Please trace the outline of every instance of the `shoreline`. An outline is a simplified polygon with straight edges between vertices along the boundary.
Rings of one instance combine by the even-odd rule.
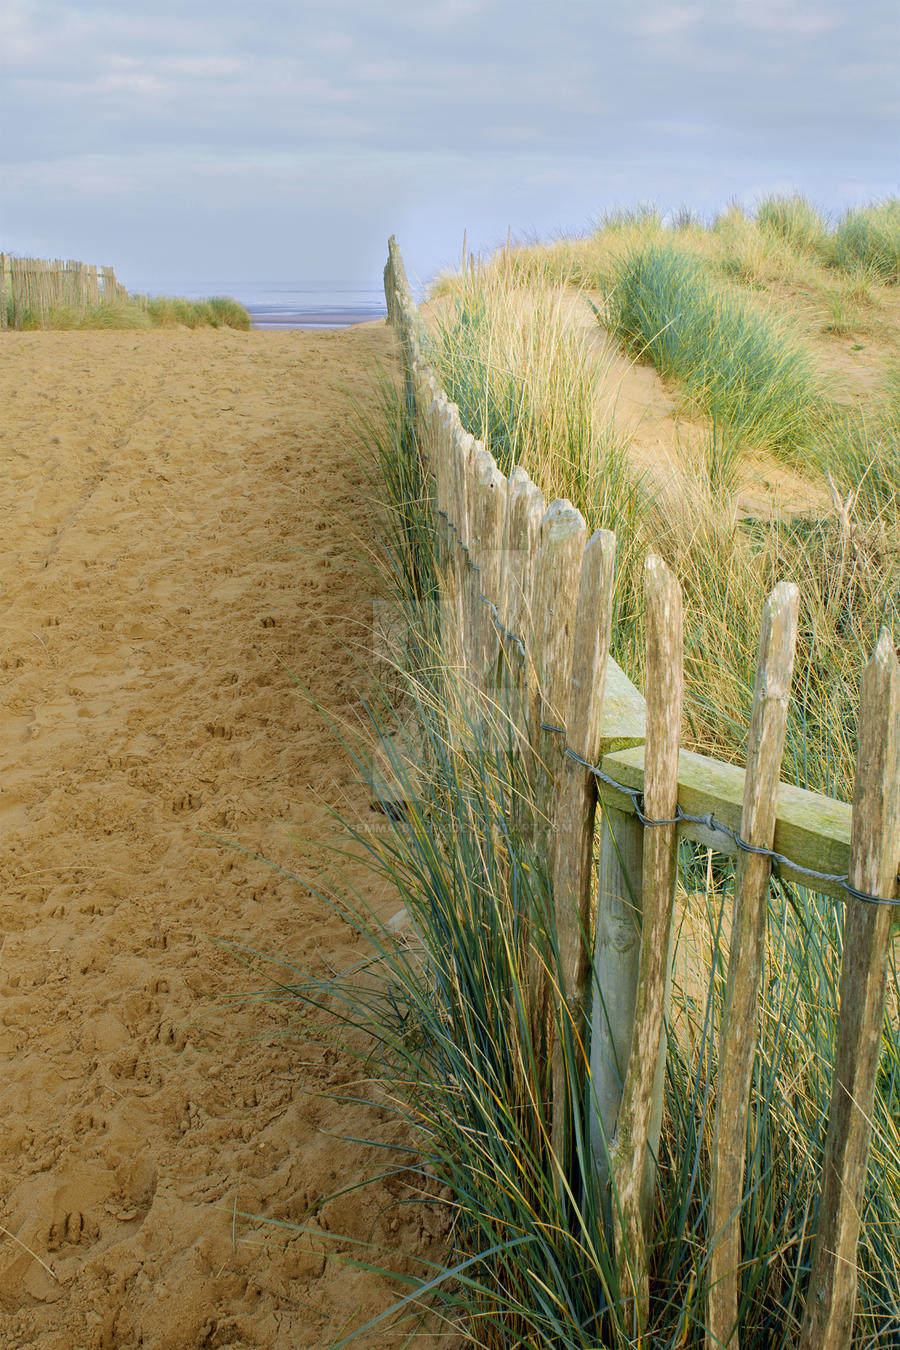
[[[252,331],[274,331],[343,329],[362,323],[385,320],[387,316],[386,307],[342,309],[337,307],[325,310],[312,310],[302,309],[273,312],[271,307],[244,305],[251,317]]]

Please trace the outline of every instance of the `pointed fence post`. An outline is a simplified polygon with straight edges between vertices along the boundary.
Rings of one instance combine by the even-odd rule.
[[[458,494],[458,476],[456,470],[456,442],[459,430],[458,418],[454,418],[445,403],[438,398],[438,387],[433,375],[429,370],[424,395],[430,408],[429,425],[436,479],[436,534],[439,542],[438,565],[440,589],[440,628],[442,649],[448,662],[455,664],[458,652],[459,636],[458,581],[460,553],[456,526],[461,510]]]
[[[508,478],[507,511],[504,529],[504,548],[507,554],[506,564],[504,571],[502,592],[499,606],[503,623],[514,632],[519,631],[514,627],[520,603],[522,579],[521,559],[516,555],[521,545],[514,536],[513,513],[514,502],[531,488],[537,491],[525,470],[516,464],[512,469]]]
[[[74,295],[74,302],[81,315],[84,315],[86,303],[86,294],[84,276],[84,267],[81,262],[73,260],[69,265],[73,279]]]
[[[447,401],[440,390],[430,391],[426,388],[416,389],[416,400],[414,420],[426,469],[433,473],[434,467],[435,443],[439,421]]]
[[[505,534],[507,559],[504,602],[505,626],[518,637],[522,646],[512,638],[505,639],[506,676],[505,705],[513,727],[518,752],[526,766],[528,757],[521,753],[528,735],[526,682],[536,681],[533,665],[533,592],[535,577],[535,562],[541,523],[546,507],[543,495],[522,469],[514,468],[509,480],[506,530]]]
[[[478,526],[477,511],[478,483],[484,460],[479,457],[489,454],[482,443],[474,441],[466,466],[466,497],[468,505],[468,537],[466,541],[465,592],[465,675],[470,688],[474,693],[473,714],[478,695],[484,688],[481,664],[482,640],[482,613]]]
[[[757,1037],[757,1007],[764,960],[771,858],[742,851],[737,864],[734,917],[724,1010],[721,1024],[716,1113],[713,1147],[710,1216],[710,1285],[706,1333],[708,1350],[738,1347],[739,1272],[741,1260],[741,1216],[752,1067]],[[747,844],[770,850],[774,837],[777,799],[796,642],[799,593],[795,585],[782,582],[773,591],[764,607],[749,736],[740,835]]]
[[[501,700],[506,716],[512,721],[515,702],[509,698],[512,691],[520,692],[523,666],[522,648],[525,644],[525,634],[519,616],[522,576],[522,561],[513,542],[513,519],[514,505],[532,482],[522,466],[513,466],[507,481],[506,514],[503,526],[503,562],[500,598],[498,602],[499,619],[503,629],[499,635],[500,656],[498,678]]]
[[[606,1204],[609,1196],[609,1147],[614,1137],[632,1039],[640,952],[643,828],[636,814],[629,814],[604,799],[604,784],[597,782],[602,812],[600,831],[596,922],[592,967],[592,1001],[590,1043],[590,1140],[600,1187]],[[608,659],[599,755],[644,745],[646,738],[646,701],[612,658]]]
[[[840,990],[840,1016],[818,1225],[799,1350],[844,1350],[849,1345],[857,1291],[856,1255],[865,1190],[875,1085],[884,1020],[887,954],[894,908],[847,896]],[[898,780],[900,737],[900,668],[890,633],[883,628],[875,652],[863,671],[860,701],[857,770],[853,798],[849,884],[863,893],[893,899],[897,894],[897,874],[900,861],[900,784]]]
[[[526,832],[538,871],[549,882],[549,857],[554,798],[565,751],[565,733],[546,730],[541,723],[564,729],[567,714],[575,611],[586,537],[585,519],[567,500],[552,501],[541,522],[533,588],[533,663],[529,670],[527,710],[530,751],[528,769],[533,796]],[[548,1093],[550,1077],[550,974],[541,951],[542,941],[536,931],[529,939],[529,952],[526,964],[535,1052],[546,1067]],[[548,910],[533,919],[540,931],[553,922],[549,893],[542,893]]]
[[[444,452],[446,456],[446,473],[445,482],[447,519],[445,526],[448,555],[447,578],[449,593],[442,608],[445,623],[442,630],[445,658],[452,666],[457,667],[463,663],[463,640],[464,614],[462,602],[462,586],[467,567],[464,547],[467,537],[468,524],[467,483],[464,467],[465,454],[463,446],[467,438],[459,423],[448,424],[444,440]],[[437,391],[434,396],[436,402],[438,397]]]
[[[23,302],[23,297],[27,283],[24,259],[8,259],[10,287],[13,301],[13,325],[16,331],[21,330]]]
[[[389,255],[383,270],[383,283],[386,302],[388,321],[393,328],[397,326],[399,315],[392,254],[389,242]],[[395,238],[391,236],[391,242]]]
[[[451,446],[453,493],[456,504],[455,530],[451,534],[454,552],[454,576],[456,591],[455,617],[456,635],[455,647],[450,649],[458,671],[465,677],[471,648],[468,601],[469,574],[468,549],[471,536],[471,522],[472,504],[469,497],[471,466],[475,451],[475,439],[460,428],[453,436]]]
[[[592,1094],[591,1143],[601,1189],[608,1198],[610,1177],[609,1156],[616,1129],[631,1049],[639,972],[643,865],[643,828],[636,814],[627,814],[604,802],[600,830],[597,911],[593,960],[594,987],[590,1040],[590,1070]]]
[[[537,688],[529,690],[529,737],[536,754],[535,828],[534,841],[537,854],[548,857],[554,800],[565,749],[565,736],[546,727],[565,728],[570,688],[575,612],[587,531],[582,514],[567,500],[559,499],[549,505],[541,523],[534,589],[533,620]]]
[[[459,518],[466,513],[466,502],[461,496],[458,456],[458,444],[464,433],[456,405],[448,403],[442,390],[437,389],[433,417],[435,449],[441,460],[437,475],[438,489],[438,509],[437,522],[441,541],[440,574],[442,581],[441,609],[444,650],[452,661],[461,633],[459,598],[459,579],[468,571],[462,567],[466,557],[459,547]]]
[[[477,642],[476,658],[478,665],[477,673],[489,698],[495,696],[500,644],[500,638],[491,606],[497,604],[501,597],[503,542],[506,520],[507,480],[499,470],[493,456],[483,448],[476,457],[475,468],[474,533],[477,544],[476,563],[479,570],[476,575],[475,600],[479,607],[476,612],[480,621],[476,624]]]
[[[571,1027],[571,1039],[586,1048],[590,961],[592,946],[592,860],[597,790],[593,773],[567,755],[562,765],[552,846],[552,885],[560,963],[560,1028]],[[611,631],[616,535],[601,529],[592,535],[584,551],[574,625],[574,641],[567,722],[567,746],[593,765],[599,757],[603,706]],[[553,1147],[558,1159],[563,1160],[573,1110],[580,1114],[584,1089],[583,1056],[568,1060],[559,1032],[553,1047]],[[574,1081],[569,1080],[569,1069],[575,1073]]]
[[[441,398],[435,398],[425,410],[423,424],[425,461],[434,482],[428,486],[433,499],[435,536],[436,542],[436,562],[439,573],[443,574],[448,564],[448,524],[440,513],[446,510],[446,475],[447,457],[445,453],[454,407]]]
[[[678,789],[678,758],[683,692],[682,590],[662,559],[651,554],[645,565],[647,735],[644,766],[644,813],[648,819],[673,822],[644,829],[643,853],[642,924],[639,976],[631,1049],[611,1157],[613,1180],[613,1227],[621,1290],[626,1306],[626,1329],[640,1338],[649,1317],[649,1288],[645,1233],[646,1170],[655,1167],[651,1136],[662,1080],[657,1068],[663,1048],[665,1002],[668,985],[677,849],[675,818]]]

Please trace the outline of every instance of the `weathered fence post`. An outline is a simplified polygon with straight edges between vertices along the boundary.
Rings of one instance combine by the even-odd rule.
[[[483,461],[479,462],[479,456],[487,453],[482,443],[474,440],[471,454],[466,467],[468,514],[468,532],[465,575],[466,641],[465,675],[475,695],[472,712],[478,711],[478,696],[484,693],[483,670],[481,666],[482,636],[482,610],[479,556],[480,546],[477,530],[477,484]]]
[[[417,397],[421,397],[427,410],[425,418],[436,475],[436,530],[441,541],[440,575],[441,581],[439,598],[441,634],[443,646],[451,663],[455,661],[459,640],[458,588],[457,584],[459,555],[457,524],[461,513],[458,492],[456,449],[459,431],[459,423],[439,415],[440,405],[437,398],[437,384],[431,372],[424,378],[420,372]]]
[[[799,1350],[844,1350],[850,1344],[857,1289],[856,1255],[865,1188],[875,1084],[884,1020],[887,951],[894,908],[847,895],[840,991],[841,1006],[819,1216]],[[857,770],[853,798],[849,884],[862,893],[892,899],[896,896],[900,845],[900,791],[898,755],[900,748],[900,668],[890,633],[883,628],[875,652],[863,671],[859,715]]]
[[[425,417],[435,483],[435,505],[438,512],[435,523],[439,542],[439,570],[444,577],[452,565],[455,546],[451,524],[456,508],[453,504],[456,483],[455,474],[454,444],[462,431],[457,406],[448,402],[443,390],[436,390]]]
[[[530,818],[522,823],[534,858],[542,872],[549,858],[553,804],[565,749],[565,726],[571,670],[573,621],[586,535],[584,517],[566,500],[554,500],[541,520],[532,591],[533,660],[529,662],[526,706],[529,752],[526,757],[531,793]],[[531,941],[526,964],[535,1052],[548,1069],[548,1089],[551,1068],[545,1057],[550,1053],[550,976],[541,948],[541,940]],[[533,918],[538,930],[553,922],[550,894],[545,894],[546,912]],[[542,724],[561,729],[547,730]]]
[[[593,996],[590,1037],[590,1139],[602,1192],[608,1197],[609,1181],[608,1153],[615,1131],[632,1040],[640,948],[643,828],[636,814],[623,812],[604,797],[604,784],[597,784],[602,813],[600,833],[596,922],[592,968]],[[603,753],[643,745],[646,738],[646,701],[611,657],[607,667],[599,758]]]
[[[581,513],[564,498],[551,502],[541,522],[533,595],[533,623],[537,687],[529,691],[529,737],[536,754],[535,828],[534,841],[537,854],[547,858],[556,789],[565,749],[564,733],[570,688],[574,619],[587,529]]]
[[[73,306],[83,315],[85,308],[85,293],[83,275],[83,266],[79,261],[71,260],[67,264],[69,279],[69,283]]]
[[[741,1259],[741,1215],[751,1077],[757,1034],[757,1006],[764,959],[771,860],[763,854],[741,852],[737,864],[734,914],[724,1010],[721,1024],[709,1226],[710,1284],[706,1333],[708,1350],[738,1344],[739,1271]],[[795,585],[779,583],[764,607],[748,744],[740,836],[749,845],[770,850],[774,837],[776,808],[796,640],[799,593]]]
[[[455,484],[455,464],[453,452],[454,433],[460,425],[456,407],[451,404],[432,376],[424,380],[418,363],[415,367],[416,421],[427,461],[434,479],[434,524],[436,541],[435,556],[438,571],[445,583],[441,588],[440,610],[444,635],[449,644],[450,635],[447,629],[452,620],[453,603],[447,583],[450,572],[455,568],[456,556],[455,538],[450,526],[452,515]]]
[[[552,885],[559,951],[561,1032],[565,1034],[567,1021],[574,1041],[587,1045],[587,1016],[592,928],[592,860],[596,803],[596,781],[591,771],[568,756],[562,763],[551,854]],[[576,608],[567,728],[567,746],[593,765],[599,755],[603,704],[611,633],[615,547],[614,533],[596,530],[585,547]],[[583,1075],[569,1082],[563,1039],[558,1036],[553,1048],[553,1145],[557,1158],[562,1162],[573,1113],[580,1115],[583,1104]]]
[[[393,247],[396,243],[395,237],[391,236],[389,242],[389,250],[388,257],[383,270],[383,279],[388,321],[392,327],[397,327],[399,318],[397,302],[393,256]]]
[[[543,495],[521,468],[514,468],[509,479],[505,545],[507,553],[503,609],[505,626],[520,640],[506,639],[504,643],[506,661],[504,703],[513,728],[517,749],[529,772],[528,757],[521,754],[528,737],[526,681],[538,683],[533,667],[533,610],[534,560],[540,535],[540,524],[546,509]]]
[[[503,562],[503,542],[506,520],[507,480],[500,472],[492,455],[483,449],[476,455],[474,479],[474,538],[476,542],[476,574],[474,592],[477,619],[475,623],[477,675],[488,697],[493,699],[496,691],[500,638],[491,606],[500,600]]]
[[[601,1187],[607,1191],[610,1179],[609,1154],[614,1139],[632,1041],[640,955],[642,877],[643,873],[643,829],[637,817],[604,803],[602,809],[598,878],[598,901],[593,958],[594,992],[591,1025],[590,1065],[594,1104],[591,1141]]]
[[[647,669],[647,738],[645,755],[644,814],[648,819],[667,823],[644,829],[643,852],[642,925],[639,976],[631,1049],[611,1157],[613,1184],[613,1229],[623,1295],[634,1334],[640,1336],[649,1318],[649,1288],[645,1236],[646,1172],[654,1166],[658,1141],[651,1138],[662,1083],[658,1068],[663,1045],[665,1003],[668,983],[677,850],[675,818],[678,789],[678,758],[683,690],[682,604],[680,587],[662,560],[651,554],[645,566]]]
[[[448,405],[443,397],[438,398],[436,384],[432,377],[425,389],[427,411],[424,420],[435,480],[435,529],[438,546],[436,551],[440,585],[441,632],[448,655],[455,645],[455,636],[451,631],[457,618],[456,581],[458,556],[457,535],[453,526],[459,513],[456,491],[455,441],[461,427],[454,405]]]
[[[503,574],[503,584],[499,607],[503,624],[512,631],[518,632],[514,625],[521,599],[523,578],[522,559],[519,555],[519,547],[513,541],[513,503],[531,488],[537,491],[525,470],[520,465],[515,465],[508,476],[507,510],[504,528],[504,546],[507,556]]]
[[[469,565],[468,560],[468,548],[471,538],[472,504],[470,498],[471,467],[475,453],[475,440],[469,433],[461,430],[451,438],[452,474],[456,511],[454,542],[455,556],[453,573],[456,589],[455,621],[456,627],[456,645],[452,650],[458,670],[464,675],[472,644],[470,632],[468,600]]]
[[[8,327],[7,302],[7,266],[5,253],[0,252],[0,331],[5,331]]]
[[[18,330],[20,322],[20,312],[22,304],[22,298],[25,284],[23,260],[13,257],[8,259],[10,284],[13,303],[13,325]]]
[[[51,279],[52,265],[48,260],[43,260],[38,263],[38,276],[41,322],[42,326],[47,322],[53,297],[53,283]]]

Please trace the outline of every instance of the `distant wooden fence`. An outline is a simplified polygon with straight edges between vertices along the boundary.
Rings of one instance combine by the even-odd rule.
[[[38,316],[41,323],[46,323],[52,306],[64,306],[82,313],[89,307],[127,298],[128,292],[116,279],[112,267],[98,267],[75,261],[47,260],[19,258],[0,253],[0,329],[20,327],[24,313],[28,311]]]
[[[852,806],[779,782],[798,615],[797,587],[780,582],[764,607],[746,770],[679,749],[682,697],[681,588],[660,558],[648,557],[645,571],[646,701],[609,656],[615,535],[599,530],[589,539],[581,513],[567,501],[547,503],[521,467],[504,476],[487,450],[468,433],[423,356],[424,332],[393,237],[384,276],[388,314],[401,342],[406,383],[433,480],[445,638],[473,687],[505,707],[533,752],[538,842],[549,860],[567,1009],[590,1040],[594,1155],[617,1194],[614,1236],[637,1330],[646,1325],[648,1298],[645,1228],[652,1205],[662,1112],[666,1006],[678,840],[691,838],[737,858],[733,928],[720,1045],[711,1196],[708,1347],[736,1346],[741,1255],[740,1210],[770,870],[847,903],[838,1037],[819,1220],[800,1350],[846,1350],[857,1293],[855,1265],[885,1004],[886,962],[900,862],[900,670],[891,636],[884,630],[862,679],[856,783]],[[567,1094],[558,1050],[554,1050],[554,1135],[564,1137]],[[598,895],[592,911],[592,851],[598,798],[602,811]]]

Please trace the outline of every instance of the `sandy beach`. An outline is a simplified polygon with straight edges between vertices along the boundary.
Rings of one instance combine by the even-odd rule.
[[[440,1252],[443,1220],[434,1208],[406,1203],[411,1181],[404,1175],[328,1199],[383,1166],[384,1156],[342,1136],[405,1142],[390,1110],[336,1099],[377,1096],[354,1059],[271,1004],[242,1000],[262,979],[223,943],[240,943],[322,974],[349,966],[363,954],[355,935],[305,888],[250,855],[261,854],[292,871],[303,861],[289,831],[327,838],[329,805],[367,820],[371,804],[357,771],[300,692],[291,672],[339,716],[353,716],[359,679],[346,647],[366,644],[372,591],[360,575],[357,539],[370,530],[344,391],[365,398],[373,360],[392,360],[392,339],[382,324],[330,333],[126,332],[4,334],[0,346],[0,521],[0,805],[2,904],[0,963],[0,1344],[7,1350],[193,1350],[197,1347],[325,1347],[382,1309],[404,1290],[350,1264],[347,1255],[375,1262]],[[380,1327],[359,1344],[399,1345]],[[388,915],[397,901],[375,891],[369,898]],[[247,1213],[300,1226],[254,1225]]]

